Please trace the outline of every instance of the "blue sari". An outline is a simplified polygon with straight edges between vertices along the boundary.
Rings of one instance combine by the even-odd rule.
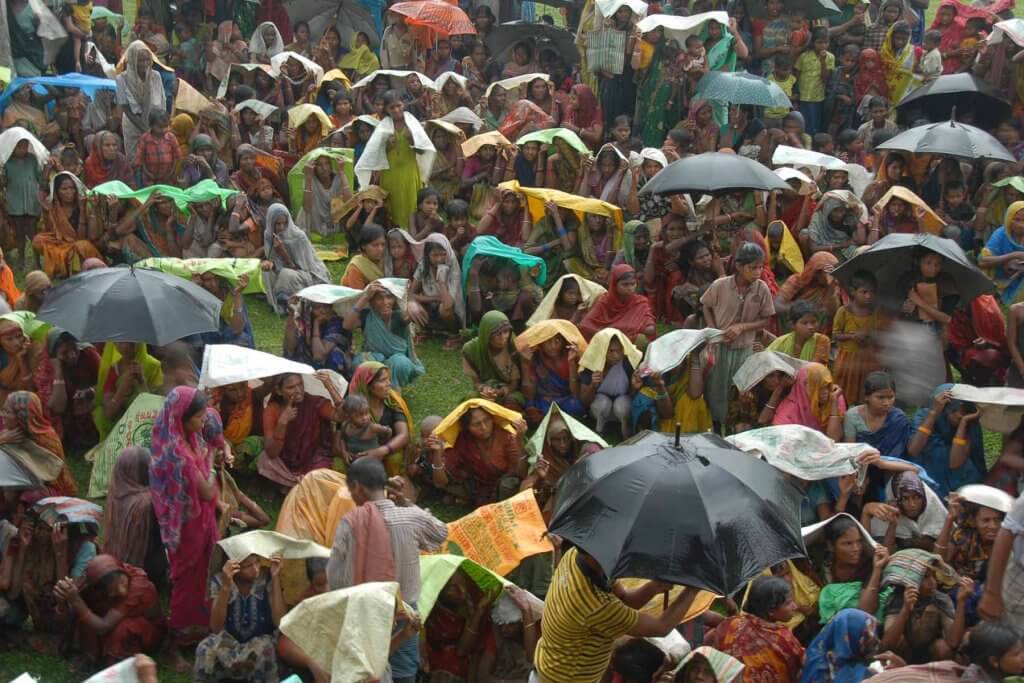
[[[878,646],[878,622],[874,617],[858,609],[843,609],[831,620],[811,643],[807,649],[800,683],[820,683],[827,680],[833,683],[862,683],[870,674],[867,667]]]
[[[1019,251],[1024,252],[1024,244],[1019,244],[1011,238],[1004,225],[998,228],[989,239],[982,251],[982,256],[1002,256]],[[1004,266],[1000,265],[990,270],[990,275],[996,283],[1002,293],[1001,297],[1002,303],[1009,305],[1017,301],[1021,285],[1024,281],[1024,277],[1011,278],[1010,274]]]
[[[933,431],[921,453],[915,459],[917,463],[923,466],[930,478],[928,482],[943,500],[952,492],[967,484],[981,483],[984,479],[986,471],[982,430],[978,421],[972,422],[967,433],[969,444],[969,455],[964,464],[956,470],[950,467],[949,454],[956,431],[947,418],[950,414],[960,409],[961,402],[953,399],[934,423]],[[915,431],[924,421],[929,411],[922,409],[916,414],[913,425]],[[942,384],[933,391],[933,398],[952,388],[953,384]]]
[[[568,378],[564,378],[557,372],[548,368],[540,359],[540,353],[535,353],[533,360],[533,368],[535,376],[536,392],[534,399],[527,401],[526,407],[538,409],[542,415],[546,415],[552,403],[556,403],[562,411],[576,418],[583,419],[586,414],[586,409],[581,400],[571,394],[570,385]]]
[[[390,371],[392,385],[397,389],[407,386],[426,371],[423,365],[416,357],[409,331],[409,326],[397,312],[393,313],[390,326],[383,321],[373,309],[365,309],[361,315],[364,340],[363,352],[357,363],[373,360],[386,364]]]

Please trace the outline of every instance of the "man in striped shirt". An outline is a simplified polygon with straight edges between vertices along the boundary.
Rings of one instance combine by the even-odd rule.
[[[421,589],[419,558],[421,550],[434,551],[447,539],[447,526],[432,515],[409,501],[405,480],[399,476],[389,481],[383,464],[375,458],[363,458],[349,466],[346,476],[350,495],[358,506],[371,505],[376,507],[388,530],[395,577],[400,585],[402,599],[415,608]],[[357,553],[379,555],[381,550],[386,554],[388,549],[365,549],[358,547],[353,528],[347,515],[338,525],[327,569],[327,577],[331,590],[353,586],[354,564]],[[419,663],[418,635],[413,635],[399,646],[390,658],[392,680],[396,683],[415,681]]]
[[[672,588],[669,584],[652,581],[633,590],[608,584],[608,580],[596,560],[578,548],[570,548],[562,557],[553,575],[542,618],[542,635],[536,648],[531,683],[597,683],[602,680],[612,655],[614,642],[621,636],[648,637],[663,637],[682,621],[698,592],[687,586],[657,618],[639,611],[651,598]]]

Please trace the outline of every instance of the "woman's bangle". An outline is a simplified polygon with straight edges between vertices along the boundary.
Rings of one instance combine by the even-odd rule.
[[[838,414],[830,414],[829,419],[834,419],[832,418],[839,419],[842,417],[842,416]]]
[[[954,437],[952,441],[953,444],[959,446],[965,446],[969,445],[969,440],[965,438]]]
[[[442,465],[438,465],[431,463],[431,468],[435,471],[444,470],[445,468],[443,464]]]
[[[922,424],[917,429],[917,431],[927,436],[931,435],[933,430],[930,428]]]
[[[773,411],[777,410],[777,406],[770,404],[766,404],[765,409]]]
[[[947,549],[947,544],[940,544],[936,543],[933,547],[936,549]]]
[[[558,228],[556,231],[557,235],[561,238],[567,236],[567,230],[564,228]]]

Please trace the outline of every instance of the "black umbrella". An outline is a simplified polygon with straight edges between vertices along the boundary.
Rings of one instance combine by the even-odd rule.
[[[505,63],[511,61],[514,48],[519,43],[529,43],[535,61],[539,58],[540,52],[546,49],[552,50],[557,54],[569,65],[576,63],[579,59],[573,32],[546,24],[523,21],[513,21],[498,25],[485,37],[485,43],[496,62]]]
[[[617,447],[606,449],[576,463],[562,478],[549,531],[578,546],[597,560],[609,579],[643,578],[690,586],[725,595],[733,594],[766,568],[784,560],[804,556],[799,510],[803,493],[770,464],[740,451],[713,433],[687,435],[673,443],[671,435],[645,432]]]
[[[49,291],[37,316],[40,320],[60,326],[80,340],[89,342],[108,341],[131,342],[163,345],[190,335],[218,330],[222,300],[188,280],[158,271],[124,267],[91,270],[77,274]]]
[[[871,272],[876,279],[879,304],[896,311],[902,306],[913,278],[914,250],[925,249],[942,256],[942,275],[952,278],[961,303],[966,303],[981,295],[993,292],[995,287],[991,280],[968,258],[958,244],[951,240],[926,234],[891,234],[884,237],[869,248],[855,256],[834,270],[832,274],[842,285],[849,286],[851,278],[859,271]]]
[[[876,147],[876,149],[903,151],[918,154],[930,154],[955,157],[971,161],[982,159],[989,159],[1015,163],[1015,159],[1002,143],[985,131],[970,125],[950,120],[916,127],[898,134]]]
[[[710,194],[742,190],[791,190],[790,186],[777,175],[762,164],[739,155],[716,152],[710,152],[684,158],[671,163],[660,171],[640,189],[640,194],[675,194],[687,192]]]
[[[826,18],[836,15],[841,14],[841,10],[833,0],[783,0],[784,5],[783,10],[783,16],[791,16],[795,14],[800,14],[808,19],[815,19]],[[756,16],[764,16],[766,3],[762,0],[746,0],[745,4],[749,15]]]
[[[912,91],[897,104],[898,123],[908,125],[922,117],[933,122],[949,121],[955,113],[961,118],[969,118],[974,124],[983,128],[991,128],[1010,116],[1012,109],[1011,105],[995,87],[969,73],[946,74]]]

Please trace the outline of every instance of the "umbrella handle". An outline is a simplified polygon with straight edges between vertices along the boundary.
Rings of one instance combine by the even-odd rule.
[[[678,421],[675,426],[675,435],[674,445],[677,449],[680,447],[681,431],[681,425]]]

